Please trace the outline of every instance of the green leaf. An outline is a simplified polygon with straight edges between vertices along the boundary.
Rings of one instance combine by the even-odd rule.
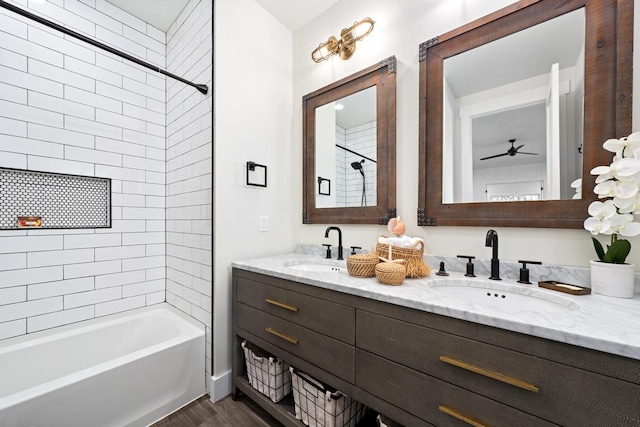
[[[595,250],[599,260],[604,261],[605,252],[603,247],[599,240],[592,236],[592,239]]]
[[[623,239],[614,241],[608,248],[607,252],[602,260],[603,261],[609,263],[613,263],[620,264],[624,263],[631,249],[631,245],[629,241]]]

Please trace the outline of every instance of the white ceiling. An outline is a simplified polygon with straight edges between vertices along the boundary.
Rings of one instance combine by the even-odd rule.
[[[340,0],[255,0],[260,5],[290,30],[294,32],[309,22]]]
[[[582,8],[484,45],[446,59],[445,68],[447,82],[457,97],[463,96],[544,74],[549,72],[549,65],[558,62],[561,69],[574,65],[584,44],[585,20],[584,8]]]
[[[176,19],[187,4],[189,0],[107,0],[108,2],[148,23],[153,26],[165,32],[169,29],[171,25]]]
[[[340,0],[257,0],[255,1],[285,26],[293,32],[299,29]],[[166,32],[186,5],[189,0],[107,0],[107,1],[161,30]]]

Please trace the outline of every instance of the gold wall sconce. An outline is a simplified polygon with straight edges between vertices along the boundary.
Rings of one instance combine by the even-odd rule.
[[[367,17],[359,21],[356,21],[351,27],[343,29],[341,32],[340,40],[331,35],[326,42],[320,44],[311,54],[312,59],[317,63],[327,59],[332,56],[338,54],[341,59],[347,60],[352,56],[356,49],[356,43],[364,38],[373,30],[374,22],[371,18]]]

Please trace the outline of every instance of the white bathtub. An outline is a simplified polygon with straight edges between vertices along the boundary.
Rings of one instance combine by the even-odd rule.
[[[0,427],[105,427],[146,426],[187,404],[205,393],[205,339],[204,327],[167,304],[163,304],[18,337],[0,342]]]

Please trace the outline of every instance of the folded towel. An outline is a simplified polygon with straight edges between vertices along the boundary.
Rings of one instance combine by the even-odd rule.
[[[382,236],[378,238],[378,243],[396,246],[396,247],[409,248],[413,248],[416,243],[420,241],[420,242],[424,241],[420,238],[416,237],[410,237],[405,235],[400,237],[382,237]]]

